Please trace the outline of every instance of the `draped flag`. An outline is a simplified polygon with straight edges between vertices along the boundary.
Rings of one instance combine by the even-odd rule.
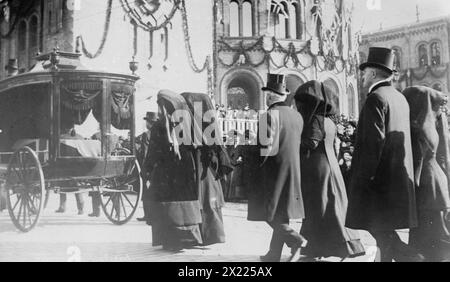
[[[288,18],[288,14],[284,6],[279,2],[275,0],[270,0],[272,1],[268,1],[268,9],[270,14],[272,14],[277,15],[281,13],[287,18]]]

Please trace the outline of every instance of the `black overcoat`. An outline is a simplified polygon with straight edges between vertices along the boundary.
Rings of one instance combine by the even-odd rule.
[[[368,96],[360,115],[356,138],[355,150],[352,163],[352,177],[349,190],[349,203],[347,215],[346,226],[354,229],[373,230],[390,230],[411,228],[417,226],[417,218],[415,201],[413,160],[411,144],[409,106],[404,96],[387,82],[376,85]]]
[[[303,127],[303,120],[300,114],[296,111],[292,109],[284,103],[278,103],[271,106],[260,118],[259,131],[265,130],[262,124],[264,120],[268,120],[274,130],[266,133],[266,136],[270,136],[272,141],[271,154],[261,154],[261,150],[268,149],[260,134],[258,134],[260,153],[260,165],[258,170],[255,174],[254,184],[249,190],[248,219],[251,221],[273,221],[275,216],[292,219],[300,219],[304,218],[304,209],[301,191],[300,160],[300,146]]]

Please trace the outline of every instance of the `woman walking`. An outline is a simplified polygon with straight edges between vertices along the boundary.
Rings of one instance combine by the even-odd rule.
[[[429,261],[441,261],[450,258],[450,234],[445,221],[446,214],[450,211],[450,199],[447,174],[444,170],[448,161],[448,137],[447,120],[440,108],[448,102],[443,95],[437,91],[427,87],[418,86],[407,88],[403,92],[410,106],[411,133],[414,163],[414,170],[419,226],[410,230],[409,245],[417,249]],[[444,162],[440,165],[438,159]]]
[[[202,123],[195,120],[191,123],[193,137],[196,131],[201,133],[203,137],[200,144],[194,144],[193,149],[196,174],[196,182],[202,218],[201,231],[203,245],[210,245],[225,242],[225,234],[223,222],[222,212],[225,202],[222,188],[220,180],[232,170],[230,162],[224,148],[221,144],[223,143],[219,134],[219,128],[213,105],[208,95],[197,93],[183,93],[182,95],[185,99],[190,110],[193,116],[195,116],[194,110],[201,110],[204,117],[210,114],[215,115],[209,122],[204,119]],[[213,130],[209,137],[207,130],[208,128]],[[197,103],[203,107],[196,108]]]
[[[301,153],[301,183],[305,206],[305,218],[300,232],[309,242],[308,246],[304,249],[303,254],[314,259],[333,256],[343,258],[360,256],[365,254],[364,248],[359,238],[358,233],[345,227],[346,214],[348,201],[344,182],[334,150],[334,141],[336,137],[336,126],[330,118],[334,111],[330,101],[333,94],[329,88],[317,81],[310,81],[300,87],[296,92],[295,98],[298,110],[302,114],[305,124],[302,136]]]
[[[159,120],[154,126],[154,132],[151,136],[151,141],[153,145],[149,147],[148,155],[152,157],[146,163],[146,171],[150,176],[149,198],[153,201],[150,207],[150,220],[152,224],[152,240],[153,246],[162,245],[165,250],[176,251],[198,245],[203,244],[200,228],[202,220],[198,191],[196,183],[195,161],[191,146],[182,144],[180,136],[191,130],[180,124],[180,120],[176,119],[174,113],[179,110],[189,113],[189,109],[184,98],[180,95],[167,90],[163,90],[158,93]],[[181,128],[183,132],[175,132]]]

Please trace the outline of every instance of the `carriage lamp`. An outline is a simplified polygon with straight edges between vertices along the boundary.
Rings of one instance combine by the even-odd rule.
[[[138,70],[138,66],[139,64],[136,60],[135,62],[135,58],[133,55],[132,60],[133,61],[129,62],[129,67],[132,72],[133,75],[136,75],[136,73],[134,73]]]

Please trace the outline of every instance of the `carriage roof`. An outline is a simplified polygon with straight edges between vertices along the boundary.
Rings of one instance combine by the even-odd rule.
[[[6,92],[14,91],[24,87],[49,84],[53,82],[55,77],[69,79],[97,81],[110,80],[116,81],[125,85],[133,85],[140,78],[136,76],[110,72],[89,70],[81,64],[80,59],[81,54],[56,51],[36,57],[37,62],[33,68],[28,72],[9,77],[1,81],[0,82],[0,95]]]

